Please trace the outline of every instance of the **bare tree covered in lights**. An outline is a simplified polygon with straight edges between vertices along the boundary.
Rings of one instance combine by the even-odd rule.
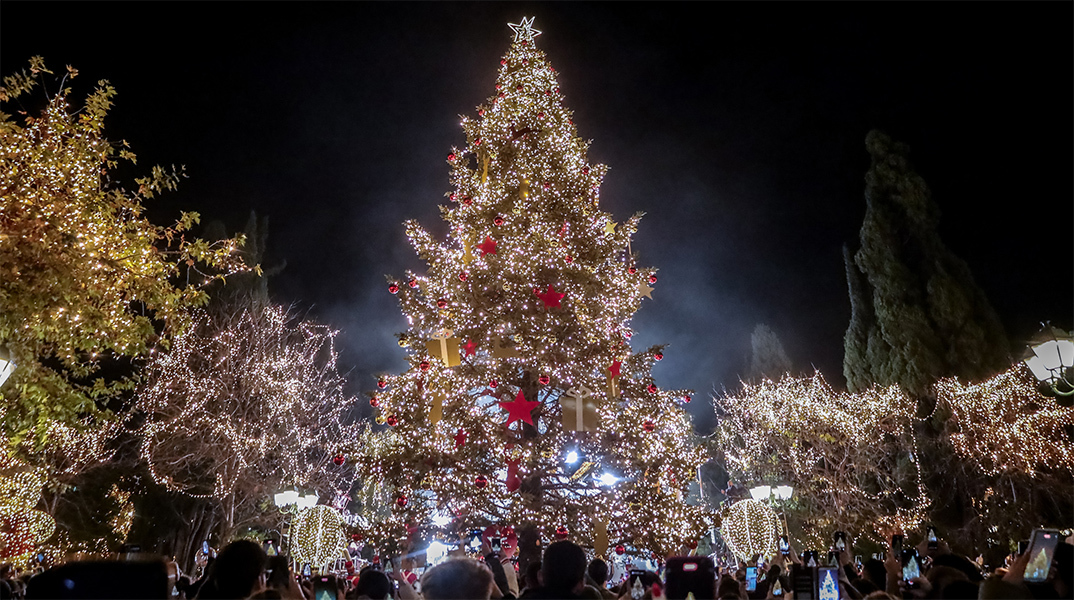
[[[19,118],[0,112],[0,195],[0,346],[6,347],[17,367],[0,393],[0,426],[9,441],[17,443],[26,436],[43,443],[52,421],[78,427],[87,416],[107,416],[108,403],[134,388],[133,367],[185,326],[187,311],[208,301],[203,286],[220,274],[246,270],[234,251],[243,243],[240,237],[213,244],[187,235],[199,218],[196,213],[184,213],[169,227],[156,226],[144,218],[144,203],[164,191],[174,189],[181,173],[155,167],[129,192],[110,179],[118,163],[136,160],[125,144],[107,141],[102,130],[116,90],[102,80],[77,111],[69,105],[70,89],[63,86],[78,73],[69,66],[63,80],[41,114],[24,114]],[[49,71],[39,56],[30,61],[30,69],[4,78],[0,101],[33,104],[30,95]],[[171,279],[186,270],[193,276],[179,286]],[[102,375],[102,364],[112,367],[108,376]]]
[[[215,508],[214,525],[221,540],[226,540],[238,527],[265,518],[266,503],[280,487],[292,484],[319,490],[323,494],[350,490],[345,468],[332,464],[346,427],[341,422],[354,401],[343,393],[343,379],[337,370],[332,329],[298,317],[281,306],[249,302],[231,311],[196,312],[191,329],[176,339],[172,350],[149,365],[144,386],[139,391],[135,410],[145,418],[138,431],[143,455],[155,480],[169,490],[208,500]]]
[[[842,530],[877,543],[897,529],[911,529],[926,517],[930,500],[923,484],[914,428],[915,402],[897,386],[870,389],[857,394],[835,391],[818,373],[810,377],[785,377],[777,381],[765,380],[758,384],[744,384],[741,393],[714,398],[720,424],[716,441],[732,479],[750,484],[770,484],[785,481],[794,485],[794,498],[784,506],[792,536],[807,542],[809,548],[826,549],[835,530]]]
[[[619,222],[599,207],[599,190],[607,168],[587,162],[588,143],[579,138],[552,66],[534,43],[532,22],[512,26],[517,36],[501,63],[492,97],[461,122],[468,142],[448,155],[452,186],[448,205],[440,207],[450,230],[442,241],[411,220],[405,230],[427,270],[389,278],[389,291],[397,295],[410,328],[398,337],[410,366],[403,374],[385,376],[370,400],[386,429],[365,432],[350,450],[364,476],[373,539],[389,540],[427,533],[435,521],[453,532],[481,526],[535,526],[546,540],[558,533],[599,550],[616,543],[662,553],[677,550],[707,530],[705,510],[687,502],[687,492],[705,458],[680,403],[689,400],[688,390],[658,389],[650,372],[654,362],[663,358],[662,347],[632,350],[630,320],[656,285],[656,269],[636,264],[630,245],[641,215]]]

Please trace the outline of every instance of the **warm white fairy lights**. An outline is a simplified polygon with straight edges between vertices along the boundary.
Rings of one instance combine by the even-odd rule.
[[[298,564],[308,563],[315,567],[323,567],[343,555],[346,544],[345,533],[345,525],[338,511],[326,505],[320,505],[304,509],[296,516],[291,526],[294,559]]]
[[[835,391],[819,373],[807,378],[785,377],[778,382],[766,380],[755,385],[745,384],[740,394],[714,398],[716,411],[720,420],[719,445],[733,480],[751,483],[790,481],[800,502],[788,504],[788,519],[799,519],[794,535],[816,548],[825,547],[832,532],[838,529],[853,531],[880,541],[892,529],[909,529],[925,518],[930,499],[923,485],[913,423],[917,404],[897,387],[876,388],[857,394]]]
[[[25,567],[37,548],[50,537],[55,529],[55,522],[51,516],[35,508],[40,499],[42,489],[47,479],[47,473],[42,469],[33,467],[5,453],[0,453],[0,532],[2,539],[0,546],[0,562],[8,562]]]
[[[685,491],[706,457],[679,402],[689,391],[659,389],[649,372],[661,348],[632,351],[630,321],[642,302],[643,283],[655,283],[655,268],[637,266],[629,246],[641,215],[619,224],[598,206],[599,188],[607,168],[587,162],[588,143],[579,138],[559,87],[556,72],[533,43],[532,18],[514,27],[518,36],[501,63],[494,95],[462,124],[468,143],[448,155],[453,189],[442,212],[451,229],[442,242],[412,220],[405,224],[408,236],[428,270],[388,281],[411,327],[399,337],[411,367],[404,374],[385,376],[370,401],[386,431],[365,433],[353,444],[359,469],[390,509],[369,504],[372,539],[411,537],[405,524],[430,527],[434,514],[454,514],[452,528],[537,523],[547,540],[562,526],[575,541],[593,546],[593,520],[609,522],[608,538],[665,553],[708,530],[713,518],[702,508],[684,503]],[[576,415],[585,431],[564,431],[562,405],[576,396],[562,397],[571,389],[596,390],[595,414]],[[461,365],[450,367],[426,350],[441,330],[451,330],[460,341]],[[508,427],[498,402],[514,400],[521,390],[527,401],[537,401],[532,426],[517,422]],[[604,487],[591,473],[577,479],[563,457],[570,451],[599,466],[593,473],[614,473],[620,480]],[[441,406],[435,426],[429,417],[434,401]],[[619,376],[611,376],[608,368],[621,362]]]
[[[773,510],[765,502],[745,498],[730,505],[723,515],[720,533],[730,550],[743,561],[747,561],[756,556],[769,557],[775,553],[778,539],[781,534],[782,528],[779,518]]]
[[[324,326],[292,317],[282,306],[253,306],[235,313],[212,315],[201,311],[194,315],[192,328],[176,339],[173,350],[160,356],[148,369],[147,384],[139,393],[136,412],[147,416],[139,431],[143,455],[155,480],[169,489],[195,496],[223,498],[233,492],[239,480],[257,480],[261,488],[295,483],[313,488],[322,476],[339,471],[327,467],[338,453],[338,438],[345,429],[339,422],[353,402],[343,392],[343,380],[336,369],[335,332]]]

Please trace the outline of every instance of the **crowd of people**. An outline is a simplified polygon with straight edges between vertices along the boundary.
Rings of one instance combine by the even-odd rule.
[[[585,550],[569,540],[555,541],[545,548],[539,561],[531,561],[520,572],[511,558],[484,548],[484,559],[454,556],[424,570],[420,577],[406,571],[383,571],[376,564],[342,574],[296,575],[285,556],[268,556],[259,544],[242,539],[225,546],[195,581],[179,573],[174,562],[145,560],[70,563],[36,574],[19,572],[10,565],[0,566],[0,598],[171,598],[181,600],[247,599],[317,600],[441,600],[504,599],[675,600],[680,598],[734,600],[809,600],[985,599],[1055,599],[1073,596],[1074,549],[1067,540],[1056,543],[1044,581],[1025,581],[1031,552],[1010,556],[1004,566],[985,573],[977,562],[952,552],[945,543],[919,545],[913,554],[920,557],[920,573],[907,578],[904,562],[892,551],[862,562],[853,560],[846,549],[832,548],[822,569],[817,569],[811,556],[804,561],[791,546],[770,557],[754,557],[750,563],[720,569],[706,556],[669,558],[658,571],[632,569],[618,574],[601,558],[588,559]],[[817,581],[819,572],[832,573],[839,583]]]

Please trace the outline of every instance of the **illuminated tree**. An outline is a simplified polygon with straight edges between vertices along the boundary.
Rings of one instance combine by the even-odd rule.
[[[398,336],[410,366],[403,374],[384,376],[370,401],[384,430],[366,430],[349,451],[364,475],[364,496],[371,538],[392,541],[410,535],[426,535],[435,525],[453,531],[486,526],[535,526],[546,540],[555,532],[601,550],[610,541],[657,552],[675,551],[707,530],[705,510],[686,504],[686,491],[705,459],[681,404],[689,391],[658,389],[650,369],[663,356],[661,347],[632,351],[630,321],[657,281],[654,268],[636,265],[630,245],[640,214],[620,223],[599,208],[599,188],[607,168],[587,162],[587,143],[579,139],[552,66],[534,43],[532,20],[513,26],[517,37],[501,62],[494,95],[477,110],[477,118],[461,118],[468,144],[448,154],[453,190],[441,212],[450,229],[441,241],[413,221],[405,223],[408,236],[427,271],[389,279],[389,291],[397,295],[410,329]]]
[[[1007,340],[997,316],[982,291],[976,285],[966,263],[946,249],[938,234],[939,211],[924,180],[910,168],[907,147],[874,130],[867,136],[866,145],[873,162],[866,176],[866,213],[860,236],[860,247],[855,253],[845,250],[852,314],[845,341],[844,371],[850,391],[863,390],[874,384],[884,386],[899,384],[912,394],[921,395],[940,377],[956,376],[978,382],[1006,368],[1009,363]]]
[[[931,500],[922,483],[921,463],[916,451],[915,402],[897,386],[877,387],[855,394],[836,391],[818,373],[810,377],[785,377],[777,381],[766,380],[756,384],[744,384],[741,393],[714,398],[719,420],[718,445],[732,479],[749,485],[788,482],[794,486],[794,497],[784,506],[792,536],[807,543],[809,548],[823,550],[829,547],[832,533],[838,529],[877,543],[896,529],[911,529],[926,517]]]
[[[283,486],[296,485],[321,491],[322,496],[350,489],[345,468],[333,464],[342,435],[349,430],[341,422],[354,401],[343,393],[344,380],[336,369],[335,332],[325,326],[298,318],[279,305],[248,303],[231,311],[195,312],[192,327],[176,338],[171,352],[163,354],[147,367],[146,382],[138,394],[134,413],[144,415],[144,422],[137,431],[143,456],[155,481],[169,490],[208,501],[215,510],[213,522],[221,540],[225,542],[238,527],[267,518],[266,509],[275,515],[270,499]]]
[[[134,388],[133,365],[185,327],[187,310],[208,300],[202,286],[217,277],[245,269],[234,252],[243,239],[227,239],[213,245],[187,235],[199,218],[196,213],[183,213],[171,227],[160,227],[143,218],[143,203],[177,184],[179,173],[154,167],[150,175],[136,180],[136,192],[118,187],[110,176],[120,162],[136,160],[124,143],[112,143],[103,136],[104,121],[116,91],[103,80],[78,111],[69,106],[70,89],[61,87],[38,117],[22,112],[21,119],[0,112],[0,195],[0,344],[9,350],[17,367],[2,391],[0,426],[14,443],[30,434],[41,442],[53,420],[76,426],[88,415],[100,414],[108,401]],[[34,58],[30,70],[4,78],[0,99],[4,103],[29,95],[48,71],[40,58]],[[172,283],[182,271],[188,277],[183,284]],[[102,375],[102,364],[108,366],[108,377]],[[68,66],[69,77],[78,73]]]

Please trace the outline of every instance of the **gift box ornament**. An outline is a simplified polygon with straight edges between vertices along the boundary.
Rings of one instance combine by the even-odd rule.
[[[452,367],[457,366],[461,363],[458,338],[452,337],[453,333],[451,330],[444,330],[436,337],[427,341],[427,349],[430,354],[441,359],[446,367]]]
[[[599,424],[597,399],[592,390],[583,384],[571,388],[559,398],[562,410],[563,427],[565,431],[596,431]]]
[[[442,419],[443,411],[443,405],[445,398],[445,394],[438,390],[431,390],[430,395],[429,421],[430,425],[434,426]]]

